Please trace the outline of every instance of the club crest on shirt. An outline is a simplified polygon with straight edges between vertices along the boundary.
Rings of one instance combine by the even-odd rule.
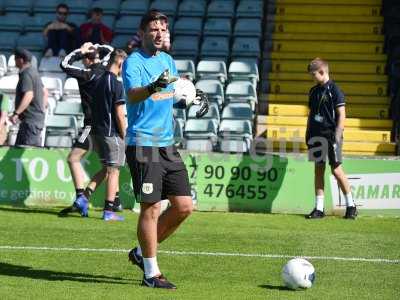
[[[153,184],[151,183],[143,183],[142,188],[142,192],[145,194],[149,194],[153,193]]]

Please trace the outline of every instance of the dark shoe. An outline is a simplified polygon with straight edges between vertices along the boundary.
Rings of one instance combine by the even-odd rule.
[[[310,214],[306,215],[305,216],[306,219],[319,219],[325,217],[325,216],[324,212],[321,211],[316,209],[315,207],[314,209]]]
[[[346,210],[344,218],[347,219],[354,219],[352,220],[356,219],[357,213],[358,215],[357,211],[356,206],[348,206],[350,207],[346,207]]]
[[[167,280],[163,275],[159,275],[148,279],[144,277],[143,276],[142,285],[143,286],[154,288],[172,289],[176,289],[176,286]]]
[[[129,261],[131,261],[132,264],[137,265],[144,273],[144,268],[143,257],[137,254],[137,247],[136,247],[131,250],[130,251],[128,255]]]

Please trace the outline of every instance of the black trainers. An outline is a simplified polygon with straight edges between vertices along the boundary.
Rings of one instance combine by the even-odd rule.
[[[131,261],[132,264],[137,265],[144,273],[144,268],[143,257],[137,254],[137,247],[136,247],[129,251],[128,255],[129,261]]]
[[[319,219],[325,217],[325,215],[323,211],[317,210],[315,207],[314,209],[310,214],[306,215],[305,216],[306,219]]]
[[[350,206],[346,207],[346,210],[344,218],[347,219],[354,219],[352,220],[356,219],[357,213],[358,215],[357,211],[356,206]]]
[[[172,289],[176,289],[176,286],[170,282],[161,274],[161,275],[146,279],[144,275],[142,282],[142,286],[144,286],[154,288]]]

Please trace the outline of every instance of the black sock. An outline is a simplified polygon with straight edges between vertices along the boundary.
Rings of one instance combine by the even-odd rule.
[[[120,205],[121,204],[119,196],[119,192],[117,192],[114,200],[114,204],[116,207]]]
[[[111,211],[113,211],[114,203],[114,202],[107,200],[105,200],[104,210]]]
[[[85,194],[88,199],[89,199],[94,191],[95,190],[93,190],[89,187],[88,186],[85,190]]]
[[[78,197],[84,193],[84,189],[76,189],[76,197]]]

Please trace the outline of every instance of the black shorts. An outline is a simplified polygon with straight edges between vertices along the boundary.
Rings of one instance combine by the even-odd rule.
[[[73,148],[79,148],[87,151],[92,150],[93,150],[93,138],[89,130],[89,132],[87,135],[85,131],[86,127],[84,127],[79,133],[72,147]]]
[[[129,146],[126,149],[126,156],[132,179],[137,202],[152,203],[158,202],[171,196],[191,196],[191,192],[187,170],[175,146],[161,147]]]
[[[339,143],[332,142],[332,139],[324,139],[324,142],[319,141],[317,140],[310,145],[308,141],[308,156],[310,161],[314,161],[316,163],[326,163],[326,157],[328,157],[329,163],[332,166],[336,167],[342,164],[342,148],[343,140]]]
[[[33,146],[40,147],[43,145],[41,144],[42,138],[42,128],[41,128],[34,124],[24,122],[20,122],[19,128],[16,139],[15,146]]]

